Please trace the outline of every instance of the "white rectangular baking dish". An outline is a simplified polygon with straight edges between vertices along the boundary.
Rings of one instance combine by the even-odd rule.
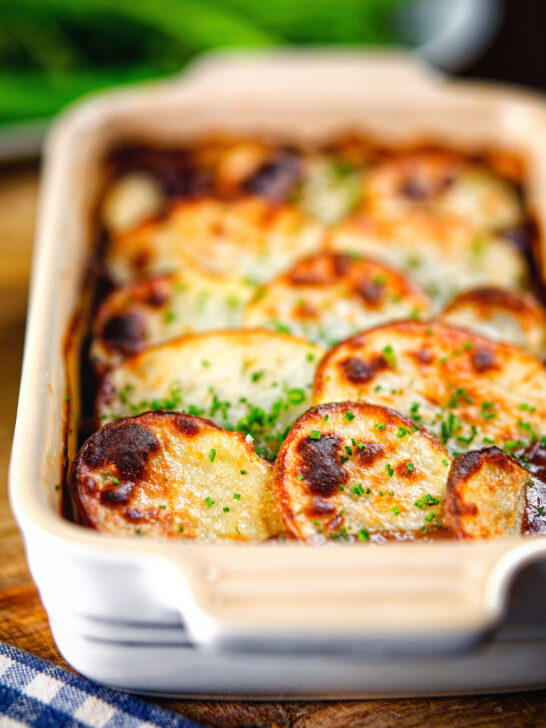
[[[10,501],[25,540],[28,560],[61,652],[74,667],[91,678],[126,689],[165,694],[409,695],[546,686],[546,567],[546,536],[486,543],[389,544],[379,547],[271,545],[208,546],[106,536],[66,521],[59,514],[59,474],[63,451],[64,395],[71,387],[63,358],[63,340],[78,305],[90,242],[89,213],[98,188],[101,153],[116,140],[134,136],[176,143],[213,132],[258,133],[292,139],[325,138],[346,130],[361,130],[383,141],[435,140],[465,148],[508,147],[522,154],[528,162],[528,196],[541,230],[546,230],[546,103],[530,94],[498,87],[447,81],[406,56],[392,53],[284,52],[213,56],[195,65],[185,76],[169,82],[101,95],[66,112],[52,130],[46,149],[22,383],[10,473]],[[515,617],[490,641],[507,612],[509,581],[525,567],[533,569],[518,580],[519,605]],[[78,414],[75,400],[70,408],[73,429]]]

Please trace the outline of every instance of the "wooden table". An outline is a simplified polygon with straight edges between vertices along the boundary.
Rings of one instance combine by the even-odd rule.
[[[59,654],[51,636],[46,615],[27,570],[21,539],[9,510],[6,489],[7,467],[16,408],[25,315],[27,287],[35,212],[37,183],[35,170],[26,168],[0,173],[0,536],[0,639],[64,667],[70,669]],[[458,698],[408,699],[331,702],[283,702],[175,701],[161,700],[156,703],[210,726],[269,726],[303,728],[368,726],[372,728],[426,726],[503,726],[517,728],[546,725],[546,691]]]

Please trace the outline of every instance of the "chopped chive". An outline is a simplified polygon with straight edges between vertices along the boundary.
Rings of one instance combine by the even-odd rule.
[[[395,353],[391,345],[388,345],[383,348],[383,354],[388,364],[392,368],[396,368],[397,362]]]
[[[439,499],[430,495],[429,493],[426,493],[422,498],[424,504],[428,506],[436,505],[439,503]]]
[[[209,496],[207,496],[204,500],[205,504],[210,508],[214,503],[215,501]]]
[[[296,478],[300,481],[303,480],[303,475],[301,474],[297,474]]]
[[[352,488],[351,487],[351,492],[358,496],[360,496],[364,494],[364,490],[362,484],[358,483]]]
[[[310,439],[316,440],[320,440],[321,438],[321,432],[317,430],[311,430],[310,433]]]
[[[233,499],[238,500],[242,499],[241,498],[241,495],[237,493],[233,493]]]
[[[287,397],[288,401],[292,404],[298,404],[302,403],[305,399],[305,393],[303,389],[299,388],[292,388],[287,391]]]
[[[223,512],[229,512],[230,510],[230,508],[226,506],[224,507],[223,508]]]
[[[362,529],[358,531],[357,536],[358,540],[364,542],[364,541],[368,541],[370,538],[370,533],[367,528],[362,528]]]
[[[209,452],[209,459],[212,463],[214,461],[216,454],[216,450],[213,448],[211,448]]]
[[[399,515],[400,513],[399,507],[395,506],[392,508],[392,513],[393,511],[394,515]]]
[[[393,469],[389,463],[387,463],[385,467],[385,471],[386,470],[389,477],[392,477],[394,472]]]
[[[343,416],[348,422],[352,421],[355,417],[354,413],[351,411],[346,411]]]

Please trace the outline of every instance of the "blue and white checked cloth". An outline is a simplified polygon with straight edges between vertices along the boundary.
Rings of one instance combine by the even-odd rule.
[[[112,728],[200,728],[197,723],[127,695],[98,685],[43,660],[0,642],[0,728]]]

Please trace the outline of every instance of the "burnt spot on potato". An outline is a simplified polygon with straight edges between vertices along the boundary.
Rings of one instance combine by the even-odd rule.
[[[126,419],[108,426],[94,435],[84,448],[82,456],[83,463],[90,469],[94,469],[111,465],[118,478],[133,482],[142,478],[151,454],[158,451],[160,447],[159,443],[153,433],[149,428]]]
[[[426,366],[432,364],[434,361],[434,355],[429,346],[423,346],[414,352],[409,352],[415,359],[419,364]]]
[[[355,384],[365,383],[373,379],[378,372],[388,369],[388,363],[383,355],[378,355],[368,360],[353,356],[343,360],[339,365],[345,377],[351,382]]]
[[[173,421],[177,431],[181,433],[183,436],[191,438],[196,436],[200,431],[200,427],[199,420],[192,416],[188,416],[181,414]],[[211,426],[216,426],[211,423],[210,423]]]
[[[102,338],[108,348],[119,352],[125,355],[130,355],[136,353],[141,350],[146,335],[145,326],[142,316],[137,312],[128,311],[114,315],[105,321],[102,331]]]
[[[384,456],[384,448],[379,443],[372,441],[362,442],[364,441],[359,441],[355,450],[360,464],[364,466],[370,466],[380,458]]]
[[[278,202],[286,200],[301,178],[301,162],[297,154],[290,150],[286,149],[277,152],[273,157],[262,164],[243,184],[244,191]]]
[[[310,492],[321,497],[329,497],[338,491],[339,486],[345,483],[348,478],[348,474],[344,467],[339,464],[342,442],[340,437],[334,434],[327,433],[320,436],[318,440],[310,436],[300,441],[297,446],[297,451],[301,461],[300,469],[306,484]]]
[[[475,369],[479,374],[481,374],[487,371],[498,367],[494,351],[490,348],[484,345],[475,347],[472,353],[472,362]]]
[[[444,192],[454,183],[455,177],[451,171],[443,175],[440,175],[434,178],[425,179],[417,177],[409,177],[403,180],[399,188],[401,195],[413,201],[422,201],[429,200],[440,195]]]
[[[355,284],[355,289],[357,293],[368,305],[373,306],[377,305],[381,299],[383,288],[383,283],[367,279],[362,279]]]
[[[331,502],[327,501],[320,497],[316,496],[312,500],[310,506],[306,510],[307,514],[311,516],[321,516],[328,515],[332,514],[335,510],[335,506]]]
[[[117,485],[111,485],[100,492],[100,502],[104,505],[114,505],[125,504],[129,503],[132,494],[134,489],[134,483],[130,482],[124,482]]]

